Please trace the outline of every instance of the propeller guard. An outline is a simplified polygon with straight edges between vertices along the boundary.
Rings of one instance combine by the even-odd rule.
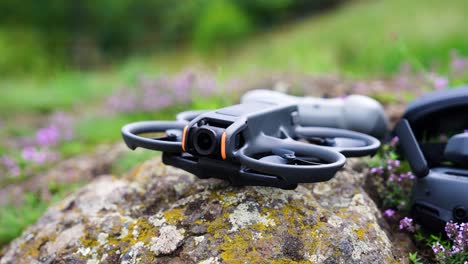
[[[122,128],[122,136],[128,147],[132,149],[139,147],[163,152],[163,162],[194,174],[200,178],[218,178],[227,180],[234,185],[256,185],[277,187],[285,189],[293,189],[300,183],[327,181],[333,177],[345,164],[347,156],[355,157],[375,154],[381,143],[376,138],[360,133],[342,129],[318,127],[302,127],[297,125],[297,105],[293,104],[247,103],[207,112],[184,112],[178,115],[177,121],[147,121],[128,124]],[[171,133],[175,130],[181,131],[170,136],[154,139],[140,136],[144,133],[163,132]],[[301,139],[307,140],[313,138],[323,139],[324,145],[301,142]]]

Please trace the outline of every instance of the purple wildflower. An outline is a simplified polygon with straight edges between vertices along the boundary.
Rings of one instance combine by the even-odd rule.
[[[186,102],[190,100],[190,90],[195,80],[195,75],[191,72],[187,72],[189,73],[183,73],[176,77],[174,81],[172,86],[174,95],[176,100],[179,102]]]
[[[6,170],[8,175],[15,177],[19,176],[21,172],[20,168],[17,163],[14,159],[8,156],[5,155],[0,158],[0,163]]]
[[[444,247],[438,242],[436,242],[432,247],[432,249],[435,255],[439,257],[443,257],[444,258],[446,254],[446,251]]]
[[[452,59],[450,63],[450,68],[453,74],[458,75],[458,76],[463,75],[468,68],[468,58],[460,56],[457,51],[453,51],[451,54]]]
[[[458,224],[451,221],[450,221],[446,224],[445,229],[448,238],[452,241],[453,244],[452,247],[449,251],[444,248],[444,258],[445,256],[449,256],[462,252],[466,252],[468,249],[468,223],[462,223]],[[434,250],[434,245],[433,248]]]
[[[362,94],[366,93],[369,89],[369,86],[364,82],[358,82],[354,84],[353,88],[354,92]]]
[[[393,145],[395,145],[399,142],[399,138],[396,136],[394,136],[391,140],[390,144]]]
[[[384,171],[383,167],[379,166],[380,167],[375,167],[371,168],[370,173],[376,175],[380,175],[384,173]]]
[[[454,221],[450,221],[446,223],[445,229],[446,233],[449,238],[455,238],[458,232],[459,226],[458,224],[453,222]]]
[[[50,118],[49,122],[58,128],[58,129],[60,133],[60,140],[71,140],[74,136],[74,123],[72,117],[67,114],[63,112],[55,112]]]
[[[217,83],[215,79],[210,76],[206,75],[197,78],[197,83],[196,87],[198,88],[199,93],[203,96],[212,96],[213,94],[216,90]]]
[[[445,77],[434,74],[431,74],[429,77],[429,78],[431,82],[433,87],[437,90],[445,89],[448,86],[449,82],[447,78]]]
[[[415,230],[415,228],[413,224],[413,219],[406,217],[404,217],[404,218],[400,220],[400,222],[399,226],[400,230],[406,230],[412,232],[416,231]]]
[[[384,211],[383,215],[388,218],[392,218],[394,216],[395,212],[396,211],[392,209],[388,209]]]
[[[36,142],[41,146],[52,146],[56,145],[59,141],[60,137],[60,134],[58,128],[54,125],[50,125],[50,126],[43,128],[39,129],[36,133]]]
[[[27,147],[25,148],[24,148],[21,154],[23,159],[26,161],[32,162],[41,165],[51,161],[56,161],[58,158],[58,154],[47,149],[38,149],[34,147]]]

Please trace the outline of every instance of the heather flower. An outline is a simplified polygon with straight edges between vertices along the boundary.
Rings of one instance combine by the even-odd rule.
[[[438,243],[432,246],[435,254],[441,256],[444,258],[462,252],[466,252],[468,249],[468,224],[464,223],[458,224],[450,221],[446,224],[445,229],[447,236],[452,242],[452,246],[449,250],[444,248]],[[443,254],[440,253],[443,252]]]
[[[394,216],[395,212],[396,211],[392,209],[388,209],[384,211],[383,215],[388,218],[392,218]]]
[[[379,166],[381,167],[374,167],[370,169],[370,173],[376,175],[381,175],[385,172],[384,171],[383,167]]]
[[[434,74],[431,74],[429,77],[430,82],[431,80],[432,85],[436,90],[440,90],[446,88],[448,88],[447,87],[449,83],[448,79],[445,77]]]
[[[189,72],[190,73],[182,73],[181,75],[177,76],[172,85],[173,91],[175,98],[178,102],[186,102],[190,100],[190,90],[195,80],[195,76],[193,73]]]
[[[27,161],[35,163],[41,165],[51,161],[56,161],[58,158],[58,154],[47,149],[38,149],[34,147],[27,147],[22,150],[22,151],[21,155],[24,160]]]
[[[360,93],[362,94],[366,93],[369,89],[369,87],[366,83],[362,82],[358,82],[354,84],[353,89],[356,93]]]
[[[6,170],[8,175],[14,177],[15,177],[19,176],[21,172],[20,168],[17,163],[14,159],[8,156],[5,155],[0,158],[0,163]]]
[[[212,96],[213,94],[216,90],[217,83],[215,79],[207,75],[203,76],[202,76],[197,79],[197,83],[196,87],[198,88],[199,93],[203,96]]]
[[[460,56],[457,51],[453,51],[451,54],[452,59],[450,63],[450,68],[452,73],[456,75],[463,75],[464,73],[468,68],[468,58]]]
[[[123,112],[130,112],[135,110],[137,106],[137,98],[135,94],[129,92],[129,88],[123,88],[121,89],[120,89],[115,92],[108,98],[106,103],[107,107],[114,111]]]
[[[458,224],[453,222],[454,221],[450,221],[446,223],[445,229],[446,233],[449,238],[455,238],[458,232],[459,226]]]
[[[396,136],[395,136],[391,139],[390,144],[394,146],[395,145],[399,142],[399,138]]]
[[[400,222],[399,226],[400,230],[406,230],[412,232],[416,231],[415,230],[415,228],[413,224],[413,219],[406,217],[404,217],[404,218],[400,220]]]
[[[440,257],[445,258],[446,253],[446,249],[438,242],[436,242],[432,247],[432,249],[434,253],[437,257]]]
[[[69,140],[73,138],[74,134],[74,124],[73,120],[70,115],[67,114],[63,112],[55,112],[49,119],[49,123],[52,124],[57,127],[60,133],[60,140]]]
[[[60,137],[60,134],[58,128],[54,125],[50,125],[50,126],[43,128],[39,129],[36,133],[36,142],[41,146],[52,146],[56,145],[59,141]]]

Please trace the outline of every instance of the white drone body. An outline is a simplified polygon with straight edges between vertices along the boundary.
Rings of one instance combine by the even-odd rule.
[[[369,97],[361,95],[351,95],[341,98],[296,97],[279,92],[270,90],[259,89],[250,91],[243,95],[241,99],[241,103],[256,102],[263,102],[279,104],[283,103],[286,104],[294,103],[298,105],[299,123],[303,126],[314,126],[329,127],[347,129],[371,135],[382,139],[387,131],[388,122],[381,104],[375,100]]]

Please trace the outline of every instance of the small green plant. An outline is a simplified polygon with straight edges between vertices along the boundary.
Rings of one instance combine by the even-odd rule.
[[[418,252],[413,252],[415,253],[409,253],[409,259],[410,263],[415,264],[423,264],[423,263],[421,259],[418,255]]]
[[[402,162],[398,159],[398,155],[395,150],[396,145],[399,139],[395,137],[389,144],[383,145],[378,154],[368,161],[368,163],[371,168],[370,173],[380,181],[377,187],[379,190],[379,197],[382,201],[382,206],[386,208],[401,209],[406,209],[409,202],[410,193],[414,177],[409,168],[409,166],[406,162]]]
[[[22,202],[12,201],[0,206],[0,248],[8,243],[15,238],[19,236],[26,227],[33,223],[43,214],[50,204],[59,201],[66,195],[83,184],[82,183],[66,184],[68,185],[53,183],[48,184],[48,190],[51,196],[50,200],[45,200],[40,197],[38,193],[25,193]]]
[[[44,212],[48,205],[43,201],[36,195],[31,193],[27,193],[24,197],[24,199],[22,203],[18,205],[11,203],[4,205],[0,207],[0,247],[6,244],[21,234],[22,230],[27,226],[36,221],[39,216]]]

